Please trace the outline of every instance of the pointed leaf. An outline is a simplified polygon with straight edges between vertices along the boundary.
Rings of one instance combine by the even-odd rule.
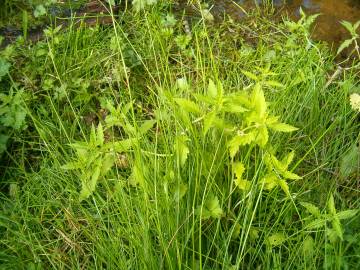
[[[157,121],[152,119],[150,120],[143,121],[145,122],[140,126],[139,130],[141,135],[146,134],[155,124],[156,122]]]
[[[278,184],[281,188],[286,194],[286,195],[290,196],[290,192],[289,187],[286,181],[282,179],[279,179],[278,182]]]
[[[245,75],[245,76],[254,80],[257,81],[259,80],[257,76],[254,74],[250,72],[243,70],[240,71]]]
[[[353,217],[357,214],[359,210],[346,210],[339,212],[336,214],[337,218],[341,220],[345,219],[349,219]]]
[[[300,204],[311,214],[318,218],[322,215],[321,214],[319,208],[312,204],[307,202],[301,202]]]
[[[274,247],[282,245],[286,240],[286,236],[282,233],[279,232],[272,235],[266,239],[266,243],[272,247]]]
[[[348,39],[343,42],[342,43],[339,47],[337,51],[337,55],[338,55],[345,49],[351,45],[353,41],[353,39]]]
[[[188,112],[197,114],[201,114],[201,108],[195,103],[187,99],[181,98],[174,98],[174,100],[181,108],[182,109]]]
[[[317,219],[309,223],[306,227],[306,228],[311,230],[316,229],[318,229],[324,227],[326,224],[326,220],[324,219]]]
[[[213,126],[214,120],[216,116],[216,112],[214,111],[211,112],[206,115],[205,114],[204,121],[204,127],[203,134],[206,135],[209,129]]]
[[[284,123],[278,123],[280,122],[268,125],[268,127],[274,130],[274,131],[283,132],[292,132],[298,130],[298,128],[292,126]]]
[[[289,171],[286,171],[282,173],[282,176],[286,179],[295,180],[299,180],[303,178],[298,175]]]

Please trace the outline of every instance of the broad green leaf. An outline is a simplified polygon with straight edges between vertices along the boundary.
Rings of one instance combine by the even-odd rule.
[[[180,135],[182,136],[178,136],[175,141],[175,145],[174,148],[181,166],[183,166],[185,163],[188,157],[188,155],[190,152],[190,151],[187,145],[187,141],[190,139],[184,135]]]
[[[330,227],[326,228],[326,233],[328,240],[329,238],[330,243],[336,243],[336,241],[337,241],[339,237],[337,231],[332,228],[328,228]],[[327,266],[325,269],[329,269]]]
[[[279,233],[275,233],[267,238],[266,241],[266,243],[272,247],[274,247],[282,245],[286,240],[286,236],[282,233],[278,232]]]
[[[282,179],[278,179],[278,184],[281,188],[286,194],[286,195],[290,196],[290,192],[289,187],[286,181]]]
[[[195,103],[187,99],[181,98],[174,98],[174,100],[181,108],[182,109],[188,112],[197,114],[201,114],[201,108]]]
[[[242,106],[234,103],[232,102],[228,102],[223,104],[222,111],[232,113],[241,113],[249,111],[249,110]]]
[[[140,168],[140,165],[136,163],[133,167],[132,170],[132,172],[128,179],[129,184],[134,187],[138,185],[142,187],[144,186],[145,180],[143,172],[145,168],[142,165]]]
[[[354,144],[350,146],[350,147],[341,158],[340,167],[340,172],[341,176],[345,178],[350,176],[351,174],[355,173],[360,170],[360,151],[359,147],[355,144]]]
[[[359,210],[343,210],[345,211],[338,212],[336,215],[339,220],[348,219],[352,218],[353,217],[357,214]]]
[[[271,173],[269,174],[267,174],[260,182],[260,184],[264,184],[264,189],[269,190],[270,190],[277,186],[278,184],[278,178],[275,174]]]
[[[200,214],[201,214],[201,219],[217,218],[215,219],[221,218],[223,214],[223,210],[221,209],[219,201],[217,197],[216,196],[212,196],[206,200],[204,205],[201,211],[201,206],[199,207],[197,212]]]
[[[190,87],[187,81],[186,77],[181,77],[183,78],[178,78],[176,82],[176,86],[180,89],[179,90],[183,91],[187,91]]]
[[[196,93],[192,95],[199,101],[201,101],[207,104],[214,105],[216,105],[217,101],[217,100],[207,96],[205,96],[201,94]]]
[[[348,39],[344,41],[343,41],[341,45],[339,47],[337,51],[337,55],[339,55],[342,51],[348,47],[353,43],[353,39]]]
[[[233,162],[233,171],[236,177],[237,178],[241,179],[243,175],[243,174],[245,171],[245,167],[243,163],[239,162],[235,162],[234,164]]]
[[[4,76],[8,73],[11,66],[11,64],[4,59],[0,57],[0,82]]]
[[[277,122],[279,123],[269,124],[268,127],[270,128],[274,130],[274,131],[283,132],[292,132],[298,130],[298,128],[292,126],[284,123],[281,123]]]
[[[265,119],[266,115],[267,106],[263,90],[262,89],[260,84],[258,83],[257,83],[254,88],[252,95],[252,104],[254,108],[254,109],[257,113],[258,117],[261,119]]]
[[[102,160],[101,175],[104,176],[105,176],[110,169],[114,166],[115,162],[115,157],[113,153],[108,153],[106,154],[105,154]]]
[[[236,186],[241,190],[244,190],[245,191],[250,189],[251,187],[251,183],[250,181],[239,178],[236,178],[234,181]]]
[[[262,126],[258,127],[258,133],[256,138],[256,142],[260,147],[264,147],[267,143],[269,138],[268,130],[267,130],[266,126]]]
[[[98,166],[96,166],[91,176],[90,181],[84,182],[82,183],[82,187],[79,198],[81,202],[82,201],[87,198],[95,191],[97,182],[99,178],[101,169],[100,168],[99,164]]]
[[[47,12],[44,6],[45,5],[39,4],[41,5],[37,5],[33,13],[35,18],[41,17],[42,16],[46,14]]]
[[[350,22],[346,21],[342,21],[339,23],[343,24],[341,25],[345,27],[343,28],[346,28],[347,31],[353,35],[355,32],[355,30],[353,26]]]
[[[174,195],[174,199],[177,203],[178,202],[184,197],[187,192],[188,188],[188,186],[183,183],[180,183],[180,184],[175,191]]]
[[[212,98],[217,98],[218,94],[218,92],[217,87],[213,81],[213,80],[210,79],[209,81],[207,95]]]
[[[119,153],[123,152],[127,152],[130,149],[136,144],[137,140],[134,138],[128,138],[130,139],[126,139],[119,141],[117,141],[113,143],[109,143],[105,145],[109,147],[109,148],[114,150],[115,152]]]
[[[152,120],[147,120],[143,122],[144,123],[140,126],[139,130],[141,135],[145,134],[155,125],[156,121],[157,120],[150,119]]]
[[[284,164],[287,169],[288,167],[292,162],[294,158],[295,154],[295,151],[292,151],[288,153],[282,160],[282,164]]]
[[[319,208],[312,204],[307,202],[301,202],[300,204],[311,214],[316,217],[319,218],[321,215]]]
[[[253,132],[249,132],[249,133],[241,135],[237,135],[230,140],[227,145],[229,149],[230,153],[230,157],[232,157],[233,158],[235,156],[239,149],[239,147],[244,145],[249,144],[255,140],[255,136]]]
[[[321,228],[325,226],[327,221],[325,220],[327,219],[319,219],[321,218],[317,219],[313,221],[308,224],[307,224],[306,228],[311,230],[316,229],[317,229]]]
[[[314,239],[310,236],[308,236],[304,239],[302,249],[305,256],[308,256],[313,254],[315,250],[315,244]]]
[[[216,116],[216,111],[213,111],[211,112],[206,115],[205,114],[204,121],[204,127],[203,134],[206,135],[210,128],[213,126],[214,120]]]

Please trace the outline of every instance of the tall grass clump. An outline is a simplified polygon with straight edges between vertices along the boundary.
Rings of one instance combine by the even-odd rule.
[[[334,65],[334,57],[325,45],[314,43],[309,37],[309,28],[313,18],[304,16],[297,24],[289,21],[276,25],[254,13],[252,18],[261,21],[255,29],[252,20],[239,24],[228,18],[218,24],[214,21],[209,10],[198,4],[200,16],[181,16],[171,4],[152,1],[134,1],[135,8],[130,8],[118,16],[113,15],[113,25],[109,27],[80,25],[66,29],[50,28],[45,31],[45,39],[32,46],[11,45],[1,52],[0,65],[1,93],[0,118],[1,124],[1,164],[0,261],[4,269],[72,269],[76,268],[143,269],[310,269],[318,268],[340,269],[359,266],[359,169],[358,165],[359,113],[351,108],[349,95],[359,93],[359,73],[355,63],[345,68]]]

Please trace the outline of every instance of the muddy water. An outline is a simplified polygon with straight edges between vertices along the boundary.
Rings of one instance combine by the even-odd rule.
[[[287,13],[291,19],[297,20],[300,16],[299,12],[300,7],[308,14],[322,14],[318,18],[313,29],[313,38],[315,39],[337,44],[349,36],[341,25],[339,21],[346,20],[353,23],[360,20],[360,0],[280,0],[273,0],[273,6],[278,13]],[[257,6],[261,7],[263,1],[259,0],[215,0],[214,11],[217,12],[225,12],[231,16],[239,19]]]

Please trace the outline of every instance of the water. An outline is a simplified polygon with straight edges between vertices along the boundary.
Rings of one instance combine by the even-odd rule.
[[[322,14],[318,18],[313,29],[313,38],[315,39],[337,44],[348,37],[348,34],[345,29],[341,26],[340,21],[345,20],[353,23],[360,20],[360,0],[290,0],[286,1],[282,0],[273,0],[275,10],[281,13],[287,13],[291,19],[298,20],[300,7],[308,14],[315,14],[319,13]],[[216,11],[224,11],[238,19],[246,14],[230,0],[215,0],[215,5],[214,7]],[[253,9],[257,4],[261,6],[262,0],[234,0],[239,5],[246,11]]]

